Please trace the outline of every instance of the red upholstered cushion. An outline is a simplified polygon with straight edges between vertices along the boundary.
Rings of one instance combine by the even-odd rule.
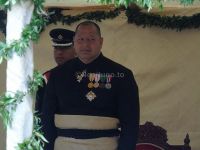
[[[136,150],[164,150],[164,149],[156,145],[149,143],[138,143],[136,146]]]

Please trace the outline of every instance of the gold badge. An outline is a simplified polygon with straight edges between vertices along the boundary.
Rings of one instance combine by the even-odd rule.
[[[92,101],[96,98],[96,94],[93,92],[91,91],[86,94],[86,98],[90,101]]]
[[[93,88],[93,83],[91,82],[89,83],[88,84],[88,88]]]
[[[96,82],[93,84],[94,88],[98,88],[99,87],[99,83],[97,82]]]
[[[76,73],[76,78],[79,83],[83,80],[82,79],[86,73],[85,69],[83,72],[80,72]]]

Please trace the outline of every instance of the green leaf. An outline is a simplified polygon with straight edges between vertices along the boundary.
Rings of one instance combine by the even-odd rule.
[[[39,71],[35,70],[33,74],[33,78],[31,79],[30,75],[28,78],[28,84],[29,90],[27,91],[31,94],[34,94],[38,89],[38,87],[42,87],[43,85],[43,76]]]
[[[0,56],[0,65],[3,61],[3,58],[4,57]]]

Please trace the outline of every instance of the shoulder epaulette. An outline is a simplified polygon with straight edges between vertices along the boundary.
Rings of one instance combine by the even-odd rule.
[[[48,81],[51,73],[50,69],[48,72],[47,70],[44,74],[43,72],[43,75],[44,78],[46,85]]]

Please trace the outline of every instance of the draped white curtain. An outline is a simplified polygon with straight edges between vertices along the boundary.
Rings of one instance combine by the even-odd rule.
[[[32,99],[30,95],[26,95],[24,98],[22,103],[18,105],[16,111],[13,115],[13,119],[12,126],[8,127],[7,130],[7,145],[6,143],[7,150],[16,150],[16,147],[18,143],[20,143],[26,138],[30,137],[32,133],[33,122],[32,103]],[[6,84],[7,92],[13,92],[20,91],[27,92],[28,87],[27,86],[27,77],[30,76],[32,77],[33,71],[33,54],[32,45],[30,42],[30,47],[26,49],[26,52],[22,57],[15,54],[13,56],[7,63],[7,79]],[[14,40],[16,40],[20,38],[24,27],[29,23],[31,18],[34,6],[31,1],[23,1],[23,3],[14,5],[10,11],[8,11],[7,18],[7,38],[6,36],[7,43],[11,43]]]

